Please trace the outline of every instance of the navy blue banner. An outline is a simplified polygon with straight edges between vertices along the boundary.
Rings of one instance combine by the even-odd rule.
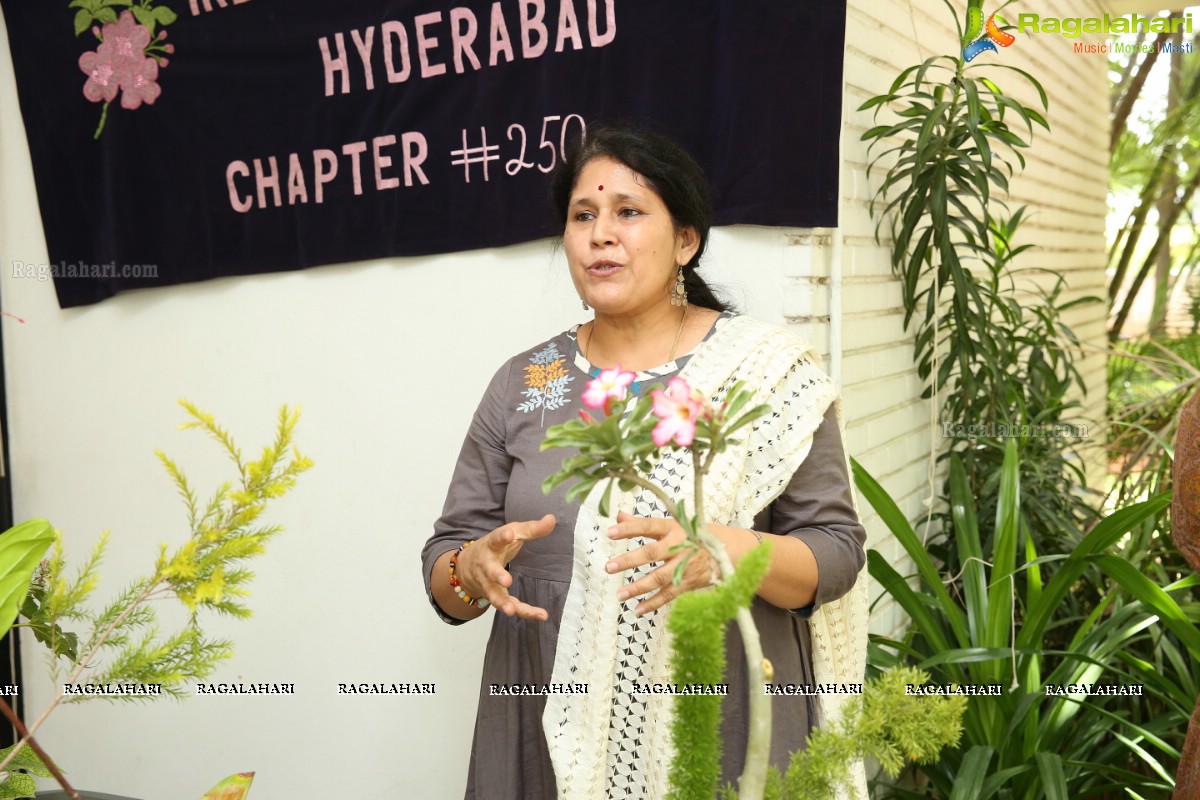
[[[557,234],[545,198],[549,172],[589,124],[632,121],[677,136],[703,165],[714,187],[718,224],[835,226],[845,1],[685,0],[337,0],[2,0],[49,252],[52,272],[62,308],[95,303],[119,291],[398,255],[416,255],[504,245]]]

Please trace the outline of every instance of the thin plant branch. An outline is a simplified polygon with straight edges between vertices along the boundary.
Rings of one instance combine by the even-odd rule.
[[[7,702],[0,696],[0,712],[6,717],[28,745],[37,755],[67,795],[73,800],[83,800],[80,794],[72,787],[54,761],[40,746],[26,727]],[[18,751],[19,747],[14,747],[7,762]]]

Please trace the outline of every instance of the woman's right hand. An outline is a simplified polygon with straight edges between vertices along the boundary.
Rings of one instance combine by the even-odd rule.
[[[556,522],[554,515],[548,514],[539,520],[509,523],[494,530],[463,550],[457,559],[457,577],[464,591],[473,597],[485,597],[501,614],[542,621],[548,619],[548,613],[545,609],[527,604],[507,592],[513,581],[512,575],[506,569],[507,565],[519,552],[525,541],[542,537],[553,531]]]

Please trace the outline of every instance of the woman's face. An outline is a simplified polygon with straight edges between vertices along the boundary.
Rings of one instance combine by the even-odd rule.
[[[669,211],[657,193],[647,185],[638,173],[610,157],[595,157],[583,167],[570,197],[564,234],[564,246],[573,282],[582,299],[600,314],[619,316],[634,316],[669,302],[679,265],[688,262],[696,252],[699,236],[693,227],[677,230]]]

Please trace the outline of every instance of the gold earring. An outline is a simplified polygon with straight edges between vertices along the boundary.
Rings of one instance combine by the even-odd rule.
[[[671,294],[670,302],[676,306],[686,306],[688,301],[684,281],[684,267],[680,264],[676,279],[675,285]]]

